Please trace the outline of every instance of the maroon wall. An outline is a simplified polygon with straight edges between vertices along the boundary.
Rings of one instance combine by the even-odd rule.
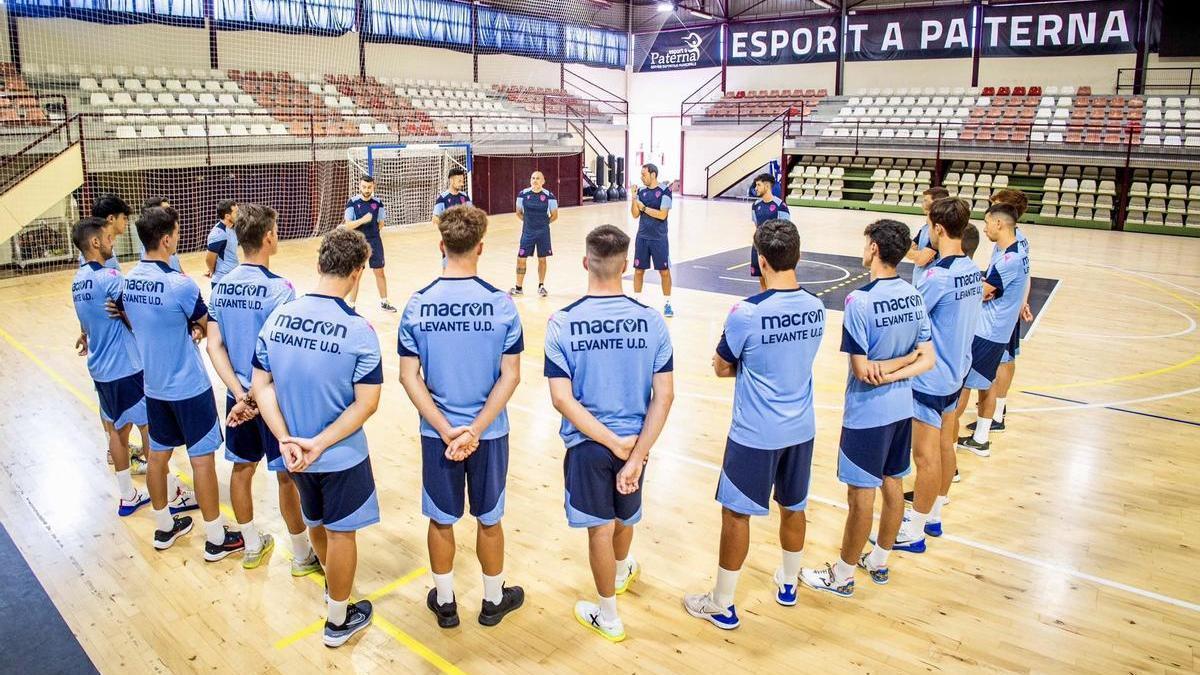
[[[529,177],[534,170],[540,170],[546,177],[546,186],[556,197],[560,207],[579,206],[582,200],[581,190],[582,154],[564,155],[512,156],[482,156],[477,154],[474,158],[471,195],[474,204],[491,214],[514,213],[516,196],[521,190],[529,186]]]

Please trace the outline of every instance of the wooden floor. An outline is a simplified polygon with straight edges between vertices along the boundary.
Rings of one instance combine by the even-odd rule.
[[[523,380],[511,404],[512,455],[507,504],[508,581],[526,587],[526,607],[492,630],[472,620],[481,593],[472,522],[460,524],[457,578],[463,627],[442,632],[423,606],[428,587],[416,414],[397,383],[396,317],[374,309],[375,290],[364,284],[360,304],[381,335],[387,381],[380,410],[367,425],[384,521],[362,533],[356,593],[376,600],[376,625],[347,647],[328,651],[316,633],[324,609],[319,579],[291,579],[282,544],[267,567],[247,573],[236,561],[205,565],[199,529],[165,553],[152,550],[150,512],[119,520],[85,363],[70,349],[76,332],[67,271],[0,282],[0,519],[101,672],[309,672],[315,669],[470,672],[614,671],[629,672],[894,672],[899,671],[1196,672],[1200,665],[1200,349],[1200,240],[1029,226],[1035,275],[1063,280],[1020,358],[1007,434],[995,436],[990,460],[959,454],[964,481],[955,486],[945,516],[947,534],[922,555],[894,554],[891,584],[882,588],[863,580],[850,601],[802,590],[793,609],[774,604],[770,575],[778,564],[777,516],[755,520],[751,552],[738,594],[743,627],[726,633],[684,614],[679,597],[709,588],[715,569],[720,510],[712,499],[730,415],[732,383],[713,378],[708,364],[733,297],[679,289],[672,326],[678,398],[648,471],[644,515],[633,548],[646,573],[619,605],[631,639],[614,646],[585,631],[571,619],[574,600],[593,596],[583,532],[568,529],[562,512],[562,448],[541,367],[546,318],[584,292],[586,279],[579,262],[585,232],[602,222],[632,228],[623,203],[566,209],[555,226],[549,297],[518,300],[526,332]],[[846,364],[837,339],[826,337],[816,367],[818,422],[805,563],[832,561],[842,531],[844,490],[834,472]],[[682,199],[672,211],[672,254],[681,261],[749,244],[746,205]],[[385,234],[393,302],[399,304],[439,272],[435,233],[427,227]],[[796,211],[805,249],[858,256],[867,213],[802,209]],[[500,287],[510,287],[519,226],[510,215],[492,219],[481,275]],[[303,292],[314,284],[316,241],[286,242],[273,266]],[[285,534],[268,477],[260,472],[256,489],[258,520],[279,538]],[[831,312],[828,336],[837,336],[841,313]],[[203,265],[196,254],[183,257],[190,271]],[[231,465],[218,461],[224,487]]]

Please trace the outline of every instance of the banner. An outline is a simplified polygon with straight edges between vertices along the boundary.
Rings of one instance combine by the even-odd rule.
[[[720,26],[709,26],[687,30],[664,31],[654,35],[635,35],[636,72],[655,72],[721,66]]]
[[[838,60],[837,41],[840,19],[835,15],[753,23],[729,24],[728,66],[756,65],[778,65],[829,62]]]
[[[846,28],[846,61],[866,61],[916,59],[971,58],[973,41],[972,28],[972,6],[958,6],[884,11],[854,14],[848,17]]]
[[[1034,5],[992,5],[984,8],[981,31],[982,55],[986,57],[1040,56],[1066,56],[1135,53],[1139,22],[1138,2],[1134,0],[1095,0],[1086,2],[1041,3]]]

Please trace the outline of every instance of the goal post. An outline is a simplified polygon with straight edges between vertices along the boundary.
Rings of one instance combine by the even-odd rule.
[[[350,197],[358,193],[358,182],[363,174],[375,177],[375,196],[382,201],[388,212],[387,226],[405,226],[426,223],[430,220],[435,199],[447,186],[446,176],[452,168],[463,168],[467,173],[467,190],[470,191],[473,163],[472,145],[468,143],[447,143],[443,144],[377,144],[354,147],[347,150],[349,193]]]

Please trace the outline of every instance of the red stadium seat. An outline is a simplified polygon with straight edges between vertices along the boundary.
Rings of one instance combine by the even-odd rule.
[[[1026,87],[1022,86],[1017,86],[1012,89],[1011,96],[1020,96],[1022,97],[1027,95]]]
[[[1011,95],[1012,93],[1009,87],[1005,86],[1001,86],[995,93],[996,96],[1003,97]]]
[[[1086,96],[1090,96],[1092,93],[1092,88],[1089,86],[1082,86],[1078,87],[1076,91],[1077,95]]]
[[[983,96],[991,97],[996,95],[996,91],[994,87],[984,87],[982,91]]]
[[[1042,88],[1036,85],[1029,87],[1028,92],[1027,92],[1029,96],[1037,97],[1041,97],[1043,92]]]

